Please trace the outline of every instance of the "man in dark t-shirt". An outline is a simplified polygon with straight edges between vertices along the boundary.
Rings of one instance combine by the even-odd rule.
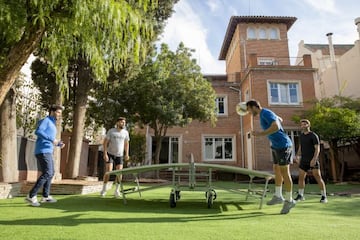
[[[321,176],[320,168],[320,164],[318,158],[320,151],[320,142],[318,137],[316,133],[310,131],[310,121],[306,119],[303,119],[300,121],[302,132],[300,136],[300,144],[295,160],[299,165],[298,193],[298,195],[294,200],[299,201],[305,200],[304,196],[305,180],[306,174],[310,169],[320,188],[321,196],[320,203],[326,203],[327,201],[325,184]]]

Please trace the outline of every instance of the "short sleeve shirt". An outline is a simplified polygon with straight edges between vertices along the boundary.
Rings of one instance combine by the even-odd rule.
[[[120,131],[116,128],[112,128],[107,132],[106,137],[106,139],[109,141],[107,151],[108,153],[117,157],[122,157],[124,154],[124,149],[125,141],[130,141],[128,130],[122,129]]]
[[[271,147],[275,149],[279,149],[288,148],[292,146],[292,142],[291,140],[284,130],[282,126],[279,118],[275,113],[268,109],[264,108],[263,108],[260,113],[260,124],[263,130],[267,130],[275,120],[280,129],[276,132],[267,136],[271,143]]]
[[[306,134],[302,133],[300,136],[301,154],[301,159],[304,161],[310,162],[312,159],[314,155],[315,151],[315,145],[319,145],[320,143],[318,135],[313,132],[310,132]]]

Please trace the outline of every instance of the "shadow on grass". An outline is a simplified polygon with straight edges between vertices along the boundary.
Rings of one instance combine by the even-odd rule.
[[[244,211],[243,206],[253,204],[250,208],[257,207],[253,202],[229,201],[215,201],[211,209],[207,208],[206,200],[194,199],[180,200],[175,208],[170,208],[168,201],[163,199],[128,199],[128,203],[124,205],[123,200],[109,197],[105,198],[91,195],[83,196],[59,196],[57,203],[52,203],[43,204],[38,208],[29,207],[37,211],[54,209],[64,211],[59,215],[57,210],[56,217],[42,218],[35,216],[31,218],[23,219],[0,221],[0,225],[18,225],[47,226],[51,225],[72,226],[77,226],[83,224],[93,224],[100,223],[104,224],[111,223],[176,223],[187,222],[246,219],[273,215],[264,213],[260,210],[256,210],[252,212]],[[24,204],[12,204],[12,208],[17,207],[24,207]],[[225,214],[228,210],[231,214]]]
[[[254,213],[240,214],[225,215],[215,214],[217,215],[211,214],[204,216],[187,216],[175,217],[171,216],[165,217],[160,216],[152,217],[130,217],[126,216],[121,218],[119,217],[114,218],[94,217],[84,217],[85,214],[74,214],[58,217],[50,218],[46,218],[38,219],[40,218],[28,219],[21,219],[9,221],[4,221],[0,220],[0,225],[12,225],[39,226],[76,226],[84,224],[94,224],[98,223],[107,224],[112,223],[116,224],[123,223],[171,223],[194,222],[200,221],[237,220],[243,220],[251,218],[255,218],[273,215],[271,214],[265,214],[261,212],[252,212]]]
[[[197,199],[187,199],[178,201],[175,208],[171,208],[168,200],[164,199],[149,198],[127,199],[127,204],[124,204],[123,199],[116,199],[111,197],[101,198],[98,196],[89,195],[91,196],[69,196],[65,197],[54,204],[42,204],[41,207],[52,209],[58,209],[67,212],[104,212],[139,213],[153,213],[176,214],[202,214],[206,215],[211,214],[217,214],[231,210],[234,211],[242,211],[246,205],[253,205],[257,207],[254,202],[236,201],[221,201],[215,200],[212,207],[208,208],[205,200]]]

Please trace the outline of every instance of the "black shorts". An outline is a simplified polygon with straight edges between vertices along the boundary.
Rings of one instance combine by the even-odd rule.
[[[316,162],[314,166],[312,168],[310,165],[310,161],[304,161],[300,160],[299,168],[306,172],[310,170],[316,169],[320,169],[320,164],[318,160]]]
[[[114,164],[115,162],[115,166],[120,165],[124,164],[123,163],[124,158],[123,156],[119,157],[112,155],[108,153],[108,156],[109,160],[105,163],[112,163]]]
[[[292,147],[288,147],[290,148],[275,149],[271,148],[272,152],[273,164],[277,164],[281,166],[289,165],[292,161]]]

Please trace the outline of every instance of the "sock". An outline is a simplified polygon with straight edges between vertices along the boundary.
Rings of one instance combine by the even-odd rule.
[[[119,183],[116,183],[116,186],[115,191],[119,191],[120,185]]]
[[[292,192],[285,192],[285,200],[290,201],[294,200],[292,198]]]
[[[282,186],[275,186],[275,196],[279,198],[282,198]]]
[[[302,196],[304,196],[304,189],[298,189],[298,194]]]
[[[325,196],[326,198],[326,190],[325,189],[320,191],[322,196]]]
[[[104,183],[103,186],[102,191],[105,192],[106,191],[107,183]]]

